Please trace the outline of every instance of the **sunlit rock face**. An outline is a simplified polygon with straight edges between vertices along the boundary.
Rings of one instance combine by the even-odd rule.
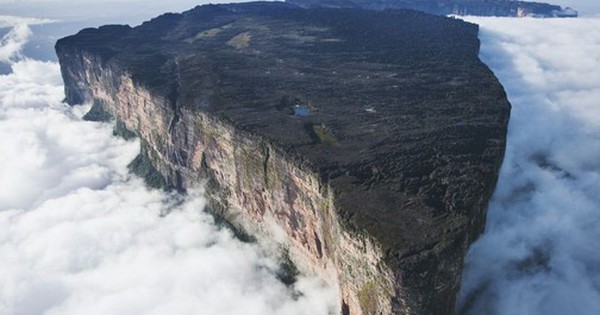
[[[136,27],[112,26],[86,30],[56,43],[69,103],[93,102],[88,119],[115,119],[125,128],[141,137],[143,156],[169,186],[184,190],[206,182],[213,209],[219,215],[253,235],[282,244],[301,270],[316,274],[339,289],[340,311],[345,314],[452,314],[466,248],[484,228],[486,207],[502,160],[510,106],[501,85],[478,57],[477,25],[411,11],[380,12],[357,10],[301,9],[285,3],[253,3],[236,5],[202,6],[181,14],[167,14]]]

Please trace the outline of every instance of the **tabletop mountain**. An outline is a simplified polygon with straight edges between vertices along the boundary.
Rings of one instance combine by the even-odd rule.
[[[286,0],[287,2],[292,3],[305,8],[324,7],[333,8],[359,8],[375,10],[394,9],[412,9],[438,15],[487,16],[530,17],[539,17],[543,18],[556,17],[578,17],[578,12],[569,7],[563,8],[557,5],[553,5],[545,3],[507,0]]]
[[[214,213],[254,236],[279,242],[300,270],[316,274],[338,289],[342,314],[452,314],[466,248],[483,229],[488,201],[494,188],[503,155],[510,108],[504,90],[490,70],[478,58],[478,26],[460,20],[406,10],[370,11],[358,9],[303,9],[287,3],[250,3],[242,4],[200,6],[181,14],[165,14],[134,28],[115,25],[83,30],[75,35],[59,40],[56,46],[69,104],[93,103],[88,119],[115,119],[120,132],[135,133],[141,140],[142,152],[134,167],[143,170],[150,182],[184,190],[205,182]]]

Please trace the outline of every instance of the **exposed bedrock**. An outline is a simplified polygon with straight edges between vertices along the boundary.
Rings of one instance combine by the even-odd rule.
[[[181,14],[167,14],[134,28],[113,25],[84,31],[59,41],[56,47],[64,79],[67,103],[93,102],[90,118],[116,118],[120,127],[140,136],[143,154],[170,187],[182,189],[205,183],[213,210],[237,226],[258,237],[275,241],[288,249],[291,257],[301,270],[317,274],[339,290],[342,314],[452,314],[466,248],[484,228],[486,209],[503,156],[510,107],[502,87],[487,67],[478,60],[477,25],[411,11],[379,12],[357,10],[299,9],[283,3],[255,3],[235,5],[202,6]]]

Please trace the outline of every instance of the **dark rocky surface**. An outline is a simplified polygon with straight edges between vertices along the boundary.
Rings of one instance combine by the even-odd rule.
[[[259,136],[298,159],[332,187],[337,213],[344,228],[360,235],[364,233],[376,240],[402,287],[395,289],[414,292],[414,300],[406,302],[418,314],[451,314],[463,257],[468,246],[484,228],[486,206],[494,187],[504,151],[506,131],[510,108],[504,90],[492,73],[478,58],[478,26],[463,21],[411,11],[368,11],[353,9],[300,9],[284,3],[250,3],[237,5],[211,5],[199,7],[181,14],[165,14],[137,27],[111,26],[84,30],[57,43],[69,103],[80,103],[86,100],[84,85],[65,72],[65,65],[74,51],[84,51],[98,57],[101,62],[125,69],[138,84],[167,99],[174,113],[171,124],[176,125],[183,109],[207,113],[242,130]],[[439,283],[451,283],[442,293],[436,288]]]
[[[467,15],[480,16],[541,17],[545,18],[552,17],[577,17],[578,12],[570,8],[563,8],[559,6],[546,3],[508,0],[285,0],[288,2],[307,8],[321,7],[336,8],[359,8],[375,10],[396,9],[409,9],[416,10],[438,15]]]

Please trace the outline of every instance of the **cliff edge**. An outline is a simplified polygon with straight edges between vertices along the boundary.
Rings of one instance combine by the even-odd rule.
[[[438,15],[486,16],[524,17],[547,18],[573,18],[578,16],[578,12],[570,7],[563,7],[546,3],[509,0],[285,0],[288,2],[306,8],[324,7],[333,8],[360,8],[374,10],[399,9],[409,9],[416,10]]]
[[[503,88],[488,68],[478,60],[478,26],[463,21],[411,11],[367,11],[355,9],[303,9],[284,3],[250,3],[242,4],[201,6],[180,14],[165,14],[134,28],[116,25],[84,30],[57,42],[56,47],[65,84],[66,99],[69,104],[94,103],[88,118],[117,120],[117,126],[141,137],[143,158],[168,186],[183,189],[205,182],[214,211],[235,225],[258,237],[274,239],[285,247],[300,269],[317,274],[338,289],[342,314],[452,314],[466,248],[484,228],[487,204],[495,185],[504,150],[510,107]]]

